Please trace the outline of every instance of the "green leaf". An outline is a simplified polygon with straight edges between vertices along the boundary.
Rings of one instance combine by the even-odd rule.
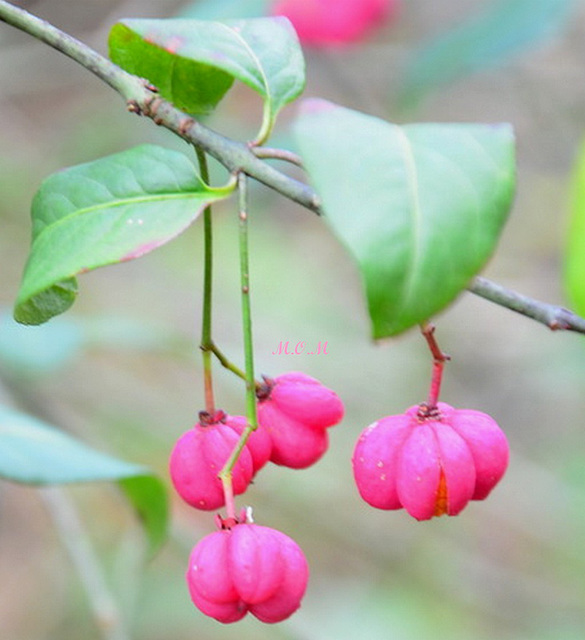
[[[568,296],[576,312],[581,315],[585,315],[585,143],[582,144],[573,172],[570,216],[565,260],[564,279]]]
[[[269,5],[269,0],[198,0],[182,9],[177,15],[178,17],[205,20],[219,20],[249,18],[263,16],[268,13]]]
[[[302,155],[311,180],[323,200],[326,221],[357,261],[365,287],[374,339],[394,335],[430,318],[453,300],[483,266],[493,251],[511,205],[514,187],[514,141],[510,125],[452,124],[419,124],[399,126],[320,100],[305,101],[295,126]]]
[[[230,194],[232,188],[210,189],[200,180],[192,163],[183,154],[152,145],[146,145],[61,171],[46,179],[35,196],[32,207],[33,229],[32,245],[15,307],[15,319],[25,324],[39,324],[64,311],[74,300],[76,288],[74,279],[77,275],[99,267],[137,258],[164,244],[186,229],[197,217],[205,206]]]
[[[0,476],[11,481],[34,485],[46,485],[104,481],[117,481],[135,508],[142,520],[147,534],[151,551],[156,550],[162,543],[166,535],[168,516],[167,496],[165,487],[161,480],[145,467],[123,461],[93,449],[55,428],[31,416],[0,405]]]
[[[203,63],[175,53],[171,35],[163,46],[152,40],[148,34],[144,37],[137,33],[133,19],[115,24],[111,29],[109,39],[109,54],[112,61],[130,73],[147,79],[155,86],[162,97],[170,101],[179,109],[197,115],[204,115],[212,112],[233,84],[234,77],[213,65]],[[167,21],[155,21],[163,24]],[[150,20],[139,21],[150,23]]]
[[[407,69],[400,98],[403,107],[414,107],[429,91],[465,75],[500,64],[509,58],[532,48],[556,35],[567,23],[576,4],[575,0],[501,0],[489,5],[478,15],[462,21],[452,30],[440,35],[418,51]]]
[[[112,28],[109,42],[111,59],[130,72],[147,78],[159,88],[160,94],[181,109],[191,113],[207,112],[213,108],[228,89],[234,77],[244,83],[259,94],[264,100],[264,118],[258,141],[264,141],[271,131],[278,112],[301,93],[305,85],[304,61],[297,35],[289,21],[280,17],[220,22],[177,18],[164,20],[132,19],[122,21]]]

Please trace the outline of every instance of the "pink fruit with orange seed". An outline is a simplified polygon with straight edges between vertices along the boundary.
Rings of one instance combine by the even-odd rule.
[[[434,410],[429,410],[424,405],[411,407],[404,414],[385,417],[363,431],[356,445],[352,460],[355,480],[360,494],[370,505],[382,509],[406,509],[413,517],[422,520],[445,514],[456,515],[472,500],[485,499],[505,473],[509,458],[508,440],[495,421],[486,414],[475,410],[456,409],[440,401]]]
[[[201,540],[192,551],[186,576],[191,597],[195,605],[204,613],[223,623],[237,622],[249,612],[265,623],[277,623],[287,618],[298,609],[306,589],[309,574],[307,561],[300,547],[290,538],[277,530],[250,523],[242,523],[210,534]]]
[[[260,426],[270,434],[272,441],[271,461],[277,464],[294,468],[305,468],[317,461],[325,452],[328,446],[327,429],[341,421],[344,414],[343,404],[337,395],[314,378],[299,372],[289,372],[273,379],[267,378],[258,392],[258,419]]]

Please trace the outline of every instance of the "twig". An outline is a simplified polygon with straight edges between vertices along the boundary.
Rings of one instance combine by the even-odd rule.
[[[0,20],[29,34],[63,53],[92,72],[119,93],[126,100],[128,111],[151,118],[157,124],[170,130],[188,142],[206,151],[233,173],[242,172],[316,213],[320,214],[320,198],[309,186],[285,175],[257,157],[248,145],[227,138],[196,121],[192,117],[176,108],[157,94],[155,89],[146,81],[125,71],[86,45],[47,22],[7,2],[0,0]]]
[[[585,333],[585,319],[562,307],[539,301],[504,287],[483,277],[476,277],[468,287],[469,291],[490,301],[544,324],[552,330],[564,330]]]
[[[301,157],[289,150],[265,147],[259,147],[255,146],[251,148],[255,156],[262,159],[272,159],[281,160],[295,165],[303,169],[303,162]]]

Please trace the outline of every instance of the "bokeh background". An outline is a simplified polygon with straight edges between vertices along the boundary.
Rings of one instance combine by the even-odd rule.
[[[252,618],[227,627],[206,618],[191,605],[184,581],[187,558],[193,544],[213,528],[213,515],[190,510],[172,496],[172,526],[168,543],[154,559],[146,561],[143,535],[131,509],[112,484],[43,489],[0,482],[0,639],[5,640],[191,639],[374,640],[581,640],[585,633],[585,344],[578,334],[558,333],[467,293],[436,319],[439,344],[451,355],[442,392],[446,402],[491,413],[507,433],[513,454],[507,476],[485,503],[472,503],[460,516],[418,523],[403,512],[377,512],[358,500],[350,469],[351,449],[362,427],[425,399],[430,373],[429,354],[417,330],[376,345],[371,342],[358,276],[350,260],[319,218],[258,186],[252,193],[252,292],[257,371],[272,375],[300,368],[336,390],[346,403],[347,417],[331,433],[331,448],[320,464],[301,472],[272,466],[262,471],[240,505],[253,504],[256,522],[284,530],[304,548],[313,572],[302,609],[282,625],[266,626]],[[137,261],[82,276],[78,301],[69,313],[41,328],[16,329],[9,316],[29,247],[29,204],[42,179],[57,169],[149,141],[189,151],[169,134],[126,112],[120,98],[83,69],[27,36],[0,23],[0,304],[6,313],[0,322],[0,399],[36,414],[101,450],[154,468],[168,484],[167,456],[176,438],[194,422],[203,400],[199,351],[202,229],[198,222],[176,241]],[[573,163],[585,132],[585,9],[575,1],[568,20],[499,62],[428,92],[415,108],[403,110],[397,98],[414,55],[438,34],[451,30],[492,3],[487,0],[409,0],[391,23],[382,26],[367,42],[340,50],[307,50],[308,96],[318,96],[395,121],[510,121],[518,136],[518,190],[514,211],[486,275],[511,288],[549,302],[567,305],[562,278]],[[173,0],[38,0],[18,3],[105,53],[108,29],[120,17],[168,17],[193,5]],[[242,362],[238,289],[237,220],[234,202],[216,209],[216,288],[214,314],[216,341],[233,360]],[[235,88],[209,124],[242,140],[255,131],[261,104],[246,88]],[[218,404],[233,414],[244,411],[242,384],[216,366]],[[280,340],[315,345],[327,341],[327,355],[273,356]],[[92,602],[67,549],[73,538],[84,547]],[[294,149],[286,124],[294,115],[294,105],[284,112],[273,142]],[[125,631],[115,636],[108,629],[108,616],[121,617]]]

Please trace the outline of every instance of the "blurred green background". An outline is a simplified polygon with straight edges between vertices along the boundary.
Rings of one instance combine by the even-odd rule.
[[[363,640],[576,640],[585,637],[585,348],[582,336],[557,333],[467,293],[437,319],[439,344],[450,356],[442,396],[447,403],[489,412],[508,434],[512,452],[510,471],[486,503],[471,503],[460,516],[417,523],[404,512],[379,512],[360,502],[353,484],[349,459],[358,433],[371,422],[424,400],[431,370],[426,344],[416,332],[372,345],[358,277],[352,264],[317,217],[260,187],[252,192],[252,293],[257,372],[272,375],[300,368],[336,390],[346,403],[347,417],[331,431],[331,448],[320,464],[301,472],[270,466],[237,504],[253,504],[256,522],[284,530],[304,548],[313,573],[301,611],[282,624],[266,627],[252,618],[225,627],[201,615],[190,602],[183,577],[190,548],[214,527],[212,514],[194,512],[173,497],[171,537],[156,558],[145,562],[143,536],[130,508],[112,485],[79,486],[56,493],[4,482],[0,483],[0,639],[5,640],[96,640],[103,637],[56,525],[63,500],[78,511],[84,541],[93,546],[111,600],[102,603],[106,618],[112,602],[123,618],[127,638],[146,640],[224,639]],[[23,406],[104,451],[154,468],[168,483],[167,456],[177,437],[192,425],[203,402],[199,345],[202,227],[198,223],[175,242],[135,262],[99,270],[80,278],[80,295],[72,311],[43,328],[15,329],[7,315],[0,320],[0,400]],[[549,302],[567,305],[562,286],[562,260],[567,226],[571,168],[585,131],[585,9],[577,2],[569,20],[516,55],[432,91],[411,111],[397,108],[405,71],[423,43],[490,5],[487,0],[408,1],[395,22],[384,27],[367,43],[339,51],[307,51],[308,85],[305,95],[322,97],[395,121],[510,121],[518,136],[518,191],[514,211],[497,253],[484,274],[505,285]],[[171,135],[126,112],[120,98],[73,62],[9,27],[0,26],[0,304],[9,314],[29,248],[29,203],[41,180],[51,172],[149,140],[189,152]],[[165,17],[187,7],[177,0],[33,0],[18,3],[105,53],[109,27],[121,17]],[[237,216],[234,202],[216,209],[215,340],[232,359],[242,362],[238,289]],[[255,131],[261,102],[245,88],[235,88],[209,124],[242,140]],[[232,414],[245,411],[241,381],[216,366],[218,404]],[[328,342],[328,355],[273,356],[280,341]],[[291,147],[286,123],[294,114],[294,105],[284,112],[273,143]],[[77,521],[70,513],[64,528]]]

